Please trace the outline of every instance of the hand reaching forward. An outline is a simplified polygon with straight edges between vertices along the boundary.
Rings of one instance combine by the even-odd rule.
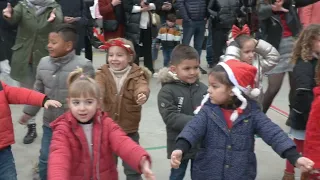
[[[171,161],[170,159],[171,165],[171,167],[175,169],[178,169],[181,163],[182,155],[183,154],[181,150],[174,150],[171,155]]]
[[[270,6],[272,6],[272,11],[278,11],[285,12],[289,12],[289,10],[284,8],[283,7],[284,0],[276,0],[276,2]]]
[[[139,95],[138,93],[137,101],[136,101],[138,105],[143,105],[147,100],[147,96],[145,94],[141,93]]]
[[[140,164],[141,170],[147,180],[155,180],[155,177],[151,169],[150,168],[150,163],[145,156],[143,156],[140,162]]]
[[[7,18],[11,18],[12,16],[12,11],[13,11],[10,3],[7,3],[7,7],[4,9],[3,10],[3,16]]]
[[[308,172],[312,170],[314,165],[314,162],[313,161],[309,159],[304,157],[300,157],[300,159],[299,157],[295,165],[295,166],[301,170],[303,172]]]
[[[50,106],[53,107],[57,108],[62,106],[62,105],[59,101],[53,100],[47,100],[44,105],[44,108],[48,109]]]
[[[56,13],[56,9],[54,8],[50,14],[50,16],[47,21],[49,22],[53,22],[55,20],[56,16],[55,11]]]

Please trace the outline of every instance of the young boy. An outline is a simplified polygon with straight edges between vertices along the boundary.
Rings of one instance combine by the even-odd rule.
[[[4,179],[17,180],[17,176],[14,159],[11,149],[11,145],[15,143],[14,138],[14,132],[9,104],[28,104],[36,106],[48,108],[48,106],[59,107],[62,105],[58,102],[53,100],[49,100],[44,94],[24,88],[14,87],[9,86],[4,83],[0,81],[0,123],[1,121],[0,128],[0,180]]]
[[[176,15],[174,14],[168,14],[166,21],[166,23],[162,25],[162,26],[159,30],[159,32],[157,37],[157,41],[158,45],[161,41],[163,56],[164,60],[163,65],[164,67],[168,67],[169,65],[170,58],[173,48],[179,44],[180,44],[181,36],[181,31],[175,22],[176,22]]]
[[[199,68],[199,55],[195,49],[187,45],[178,45],[173,49],[171,59],[171,64],[169,68],[164,68],[159,71],[159,78],[162,84],[162,87],[158,95],[158,109],[166,125],[167,137],[167,158],[170,159],[171,154],[175,147],[175,142],[176,138],[183,129],[186,124],[193,118],[193,112],[201,103],[201,101],[207,92],[207,86],[199,81],[199,77],[200,73]],[[197,149],[193,149],[189,154],[185,154],[180,166],[179,169],[171,169],[170,180],[183,180],[189,160],[193,161]]]
[[[59,100],[62,104],[62,108],[45,110],[43,116],[43,133],[39,161],[39,171],[40,179],[43,180],[47,179],[47,164],[49,149],[52,133],[52,131],[49,124],[61,115],[68,109],[66,100],[68,93],[67,80],[68,74],[77,68],[83,68],[85,73],[93,77],[94,75],[94,69],[91,62],[83,57],[77,56],[74,50],[77,38],[77,33],[73,25],[67,24],[63,24],[55,28],[57,29],[49,34],[49,42],[48,44],[49,56],[42,58],[37,68],[36,81],[34,87],[35,90],[45,93],[50,98]],[[26,106],[23,112],[25,113],[20,120],[23,123],[33,116],[37,115],[39,108],[31,106]]]

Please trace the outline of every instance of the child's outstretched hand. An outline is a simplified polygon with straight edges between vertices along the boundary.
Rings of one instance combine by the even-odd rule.
[[[175,169],[178,169],[181,163],[182,155],[183,154],[181,150],[174,150],[171,155],[171,167]]]
[[[59,102],[55,100],[47,100],[44,105],[44,106],[47,110],[50,106],[57,108],[62,106],[63,105]]]
[[[314,162],[313,161],[309,159],[304,157],[300,157],[300,159],[299,157],[295,165],[295,166],[301,170],[303,172],[308,172],[312,170],[314,165]]]
[[[147,180],[155,180],[155,177],[151,169],[150,168],[150,163],[145,156],[143,156],[140,162],[141,170]]]
[[[138,93],[137,101],[136,101],[138,105],[143,105],[147,100],[147,96],[145,94],[141,93],[139,95]]]
[[[13,11],[10,3],[7,3],[7,7],[4,9],[3,10],[3,16],[7,18],[11,18],[12,16],[12,11]]]
[[[56,9],[54,8],[50,14],[50,16],[47,21],[50,22],[54,21],[56,17],[56,13],[55,15]]]

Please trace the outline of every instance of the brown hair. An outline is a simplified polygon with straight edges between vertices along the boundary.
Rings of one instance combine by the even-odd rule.
[[[297,40],[294,47],[293,52],[292,59],[292,63],[295,64],[299,58],[302,58],[304,60],[312,60],[313,58],[312,45],[313,47],[313,40],[320,36],[320,24],[311,24],[302,31]]]
[[[173,49],[170,60],[171,65],[177,65],[181,63],[182,61],[187,60],[194,60],[199,61],[199,55],[197,51],[192,47],[188,45],[181,44],[179,45],[178,45]]]
[[[129,47],[133,53],[131,61],[129,62],[130,66],[134,61],[136,57],[136,54],[134,46],[132,42],[133,41],[128,40],[124,38],[113,38],[115,39],[110,39],[106,42],[111,42],[115,40],[119,40],[123,42],[124,44],[129,46]],[[108,60],[108,55],[107,57],[107,62]],[[129,56],[129,52],[127,52],[128,54]]]
[[[67,82],[68,86],[68,97],[74,98],[78,98],[82,96],[89,97],[93,97],[97,99],[100,99],[100,91],[99,86],[94,79],[91,78],[84,74],[82,68],[78,68],[69,74]]]

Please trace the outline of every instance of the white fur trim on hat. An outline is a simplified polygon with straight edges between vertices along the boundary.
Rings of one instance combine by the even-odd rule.
[[[240,88],[234,87],[233,86],[232,91],[235,95],[242,103],[239,108],[239,109],[244,110],[247,106],[247,101],[242,94],[242,92],[238,89]],[[239,116],[238,109],[236,109],[231,115],[230,119],[231,121],[235,121],[238,117]]]
[[[194,110],[194,114],[198,114],[198,113],[201,109],[203,105],[207,102],[209,98],[209,94],[206,94],[201,102],[201,105],[197,107],[195,111]]]

